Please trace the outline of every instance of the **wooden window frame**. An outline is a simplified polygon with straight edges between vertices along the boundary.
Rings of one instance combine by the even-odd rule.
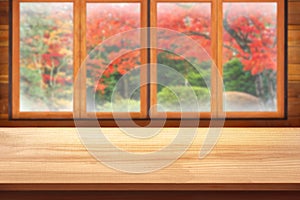
[[[20,90],[19,86],[20,82],[19,61],[19,28],[13,28],[12,35],[12,46],[11,57],[12,61],[11,74],[11,119],[70,119],[74,118],[87,119],[95,116],[95,112],[91,113],[86,111],[85,68],[84,66],[79,70],[80,65],[84,60],[86,54],[85,45],[85,41],[86,3],[115,3],[119,2],[125,3],[132,2],[141,4],[141,28],[146,27],[151,27],[156,25],[156,5],[160,2],[202,2],[211,3],[211,25],[212,29],[211,33],[212,41],[211,47],[212,51],[212,57],[219,71],[212,70],[211,75],[211,112],[200,112],[198,116],[202,119],[218,118],[224,116],[228,119],[286,119],[287,113],[287,39],[286,31],[287,27],[286,12],[287,0],[265,0],[262,2],[272,2],[277,3],[277,38],[279,38],[277,42],[277,111],[271,112],[223,112],[223,94],[222,83],[216,75],[218,73],[223,74],[222,51],[223,46],[222,43],[223,38],[222,32],[223,28],[222,24],[223,12],[223,3],[234,2],[244,3],[261,2],[260,0],[157,0],[129,0],[125,1],[119,0],[54,0],[14,0],[12,3],[12,22],[15,27],[19,27],[19,2],[73,2],[73,27],[74,31],[73,56],[74,65],[73,72],[74,77],[77,77],[80,70],[81,83],[78,87],[73,85],[73,112],[20,112],[19,108],[20,98]],[[141,120],[160,119],[161,115],[157,112],[151,113],[151,118],[149,117],[148,108],[156,103],[156,88],[155,84],[148,85],[149,89],[143,84],[143,80],[147,80],[149,72],[151,81],[155,81],[156,70],[154,66],[150,70],[145,67],[141,69],[141,106],[140,112],[133,112],[129,114],[133,119]],[[129,113],[123,113],[97,112],[96,117],[99,119],[113,120],[114,115],[115,117],[128,119],[128,114]],[[141,49],[141,63],[145,64],[149,61],[154,64],[156,60],[156,55],[155,50],[150,49],[150,59],[146,49]],[[176,119],[180,121],[181,112],[167,112],[167,119]],[[147,41],[142,39],[142,43]],[[155,41],[152,37],[151,42]]]
[[[86,5],[89,3],[140,3],[140,28],[144,28],[147,27],[147,12],[148,6],[146,1],[142,0],[125,0],[127,1],[119,0],[109,0],[105,1],[101,0],[81,0],[81,11],[82,9],[81,18],[81,33],[82,31],[81,40],[81,63],[83,63],[81,67],[81,82],[80,87],[81,95],[85,98],[80,98],[80,102],[81,106],[80,111],[80,118],[94,118],[96,117],[100,119],[112,119],[117,116],[119,118],[128,118],[129,115],[132,118],[147,118],[147,88],[144,82],[147,80],[147,68],[145,64],[147,63],[147,53],[146,49],[140,49],[141,54],[140,83],[141,86],[140,91],[140,112],[113,112],[115,113],[109,112],[88,112],[86,109],[87,105],[86,104],[86,69],[84,63],[87,54],[86,51],[86,27],[84,26],[86,22]],[[147,39],[145,34],[141,34],[141,45],[142,47],[147,45]]]
[[[245,0],[223,0],[222,3],[235,3],[233,2],[241,3],[254,2],[260,3],[258,2],[265,3],[277,3],[277,54],[277,111],[273,112],[265,112],[267,111],[259,112],[226,112],[226,117],[229,118],[245,118],[245,119],[249,118],[253,119],[260,118],[265,118],[269,119],[274,118],[285,118],[287,109],[285,104],[286,94],[287,77],[286,73],[287,69],[286,55],[287,47],[285,44],[287,40],[286,37],[286,22],[285,18],[286,12],[285,6],[288,2],[281,0],[262,0],[264,1],[257,0],[253,0],[249,1]],[[223,35],[219,33],[218,38],[219,43],[218,48],[218,58],[217,65],[221,74],[223,74],[222,51]],[[223,8],[222,4],[219,4],[218,12],[218,19],[223,19]],[[217,25],[219,26],[218,30],[223,30],[221,22]],[[221,108],[221,112],[223,112],[223,105],[221,102],[220,106]],[[219,94],[219,98],[222,99],[224,96]],[[283,48],[284,52],[280,53]]]
[[[212,50],[217,48],[217,17],[217,10],[216,8],[217,4],[217,0],[183,0],[185,1],[179,0],[151,0],[151,13],[155,13],[150,16],[151,27],[157,27],[157,3],[177,3],[181,2],[186,3],[211,3],[211,34],[210,32],[211,38],[211,57],[213,61],[211,71],[211,90],[210,106],[211,104],[210,112],[199,112],[197,117],[203,119],[217,118],[219,117],[217,109],[217,82],[216,77],[218,72],[216,70],[213,66],[215,65],[217,58],[217,52]],[[154,108],[151,114],[151,118],[162,118],[165,114],[167,118],[179,119],[183,117],[182,112],[170,112],[162,113],[157,111],[155,106],[157,102],[157,98],[155,98],[157,93],[157,84],[152,84],[156,82],[157,72],[157,66],[153,65],[150,71],[151,82],[150,87],[151,93],[150,91],[151,96],[150,105]],[[156,49],[151,49],[151,63],[157,63],[157,56]],[[194,118],[196,114],[185,112],[184,118]],[[156,43],[155,36],[153,36],[151,42]],[[157,44],[153,44],[154,48]]]
[[[49,119],[56,119],[73,118],[73,112],[20,112],[20,65],[19,61],[20,55],[19,51],[20,49],[20,41],[19,37],[20,31],[19,27],[20,25],[20,3],[31,3],[36,2],[40,3],[55,2],[50,0],[14,0],[12,4],[13,10],[13,16],[12,21],[16,29],[13,28],[12,41],[12,75],[11,73],[12,87],[11,91],[12,95],[11,97],[12,99],[12,114],[13,118],[18,119],[34,119],[38,118]],[[73,77],[76,77],[80,62],[79,57],[79,51],[80,47],[79,44],[80,34],[79,30],[80,24],[80,16],[78,10],[80,7],[79,0],[55,0],[56,3],[73,3],[73,34],[74,32],[73,41]],[[78,98],[78,94],[77,89],[73,88],[73,99]],[[78,110],[78,104],[74,100],[73,106],[73,110]]]

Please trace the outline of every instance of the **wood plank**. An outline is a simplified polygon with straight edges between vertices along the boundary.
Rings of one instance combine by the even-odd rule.
[[[289,64],[288,67],[288,74],[291,75],[296,74],[300,74],[300,64]]]
[[[7,75],[8,77],[8,67],[9,69],[8,64],[0,64],[0,75]]]
[[[289,13],[288,16],[288,24],[293,25],[299,25],[300,23],[300,14],[296,13],[293,14]]]
[[[9,35],[9,31],[7,30],[0,30],[0,41],[8,41]]]
[[[293,101],[289,101],[288,108],[288,113],[289,117],[299,117],[300,115],[300,98],[298,99]]]
[[[289,106],[288,104],[289,109],[294,110],[295,110],[295,113],[296,112],[300,110],[299,107],[300,98],[300,94],[299,93],[294,95],[293,94],[289,94]],[[289,117],[300,117],[300,114],[299,116],[291,115],[291,112],[289,112],[288,115],[289,113]],[[294,111],[292,111],[293,114],[294,112]]]
[[[300,2],[296,2],[292,1],[294,2],[289,2],[288,5],[288,24],[300,24]]]
[[[171,166],[157,172],[143,175],[137,175],[117,172],[104,166],[91,157],[77,137],[75,129],[1,129],[0,133],[1,137],[0,146],[2,154],[0,155],[1,183],[8,183],[105,183],[109,184],[118,183],[161,183],[165,184],[172,183],[254,183],[296,183],[300,181],[300,160],[299,156],[300,150],[299,144],[300,140],[299,129],[224,129],[218,144],[208,157],[204,160],[197,160],[199,148],[203,142],[205,129],[200,129],[192,146],[184,155]],[[154,143],[138,143],[134,141],[124,141],[117,129],[106,129],[117,145],[128,144],[133,151],[144,151],[156,149],[166,145],[177,129],[164,129]]]
[[[300,81],[300,64],[291,64],[289,65],[288,74],[288,80],[291,81]]]
[[[289,82],[288,89],[288,117],[291,118],[299,118],[299,122],[298,123],[300,127],[300,81],[294,82]]]
[[[9,56],[8,47],[0,47],[0,64],[7,64],[8,62]]]
[[[292,98],[300,98],[300,81],[295,82],[293,81],[294,82],[289,82],[288,85],[288,94],[289,100]]]
[[[4,83],[0,81],[0,109],[1,119],[3,119],[7,118],[8,110],[8,82]],[[2,115],[3,113],[3,117]]]
[[[8,1],[1,1],[0,4],[0,25],[8,25],[9,23],[9,5]]]
[[[153,173],[137,174],[122,173],[106,167],[91,156],[80,142],[75,129],[65,128],[22,128],[18,129],[2,128],[0,132],[0,168],[1,174],[0,183],[100,183],[104,184],[149,183],[175,184],[186,183],[251,183],[255,184],[264,183],[300,183],[300,128],[224,128],[217,144],[211,153],[203,160],[198,159],[199,149],[203,143],[207,129],[198,129],[198,133],[192,145],[185,154],[170,166]],[[137,139],[129,138],[117,129],[103,129],[105,135],[117,146],[131,152],[145,152],[154,151],[168,144],[175,137],[177,129],[167,128],[153,138],[141,142]],[[117,158],[110,152],[102,152],[112,161]],[[178,142],[179,146],[184,144]]]
[[[9,26],[7,25],[1,25],[0,23],[0,30],[9,30]]]
[[[8,75],[0,75],[0,83],[3,83],[8,84],[9,79]]]
[[[300,46],[298,47],[289,47],[288,50],[288,63],[291,64],[300,64]]]
[[[272,200],[299,200],[300,191],[223,191],[219,189],[219,185],[216,186],[215,191],[181,191],[175,191],[171,189],[173,191],[160,191],[160,185],[155,184],[156,186],[154,191],[138,191],[134,185],[128,188],[135,188],[135,191],[125,191],[124,186],[122,191],[67,191],[34,191],[31,190],[27,191],[5,191],[1,193],[2,199],[9,200],[41,200],[39,199],[48,200],[60,199],[65,200],[93,200],[97,199],[114,200],[120,200],[118,199],[127,200],[154,200],[164,200],[168,199],[177,200],[197,200],[201,199],[210,200],[224,199],[237,200],[251,200],[255,199]],[[67,187],[63,184],[63,188]],[[178,188],[181,186],[180,184]]]
[[[8,117],[8,114],[2,114],[1,112],[0,117],[0,119],[8,119],[9,115]]]
[[[9,45],[9,35],[8,30],[0,30],[0,47],[8,47]]]
[[[300,112],[299,105],[300,107],[300,104],[298,104],[297,107],[297,109],[290,108],[288,109],[289,117],[295,117],[299,116]]]
[[[296,75],[289,75],[289,80],[294,81],[300,81],[300,75],[298,74],[294,74]]]
[[[288,118],[286,119],[275,120],[271,119],[260,119],[250,120],[246,119],[232,120],[226,120],[224,126],[225,127],[239,127],[237,128],[246,127],[261,127],[265,128],[266,127],[300,127],[300,116],[288,116]],[[74,127],[75,125],[73,119],[69,120],[42,120],[38,119],[32,120],[28,119],[20,120],[2,119],[4,120],[0,120],[0,127],[30,127],[28,128],[37,127]],[[114,120],[98,120],[99,124],[103,127],[119,127]],[[168,128],[173,127],[178,127],[181,121],[175,120],[166,120],[164,127]],[[155,122],[148,120],[135,120],[134,122],[138,125],[142,127],[148,126],[151,122],[153,127],[155,127]],[[210,120],[201,120],[198,127],[209,127],[210,123]],[[94,123],[86,119],[84,126],[82,127],[93,127]]]
[[[288,30],[300,30],[300,25],[288,25]]]
[[[188,183],[180,184],[179,183],[173,184],[157,184],[153,183],[137,184],[132,183],[128,184],[113,184],[87,183],[83,184],[79,183],[65,184],[37,184],[39,183],[31,184],[22,183],[20,184],[0,184],[0,193],[2,190],[15,192],[18,191],[42,191],[44,195],[45,191],[68,191],[72,192],[81,191],[116,191],[114,190],[123,191],[134,191],[138,190],[149,191],[163,191],[168,190],[168,192],[172,191],[172,193],[176,191],[214,191],[212,192],[221,191],[229,191],[233,190],[238,191],[267,191],[280,190],[281,192],[286,191],[298,191],[300,186],[299,184],[295,183],[278,183],[274,184],[270,183],[260,184],[247,184],[245,183],[241,184],[229,183],[217,184],[219,183],[203,184]],[[153,197],[149,199],[153,200]],[[182,198],[185,200],[188,198]],[[283,199],[286,200],[286,197]],[[196,199],[199,200],[199,198]]]
[[[0,47],[8,47],[9,43],[9,40],[8,42],[9,35],[8,30],[1,30],[0,28]],[[1,7],[1,3],[0,5]],[[0,16],[1,18],[1,14]]]
[[[7,41],[0,41],[0,47],[8,47],[9,46],[9,42]]]
[[[300,46],[300,29],[298,30],[289,30],[288,33],[288,46]]]

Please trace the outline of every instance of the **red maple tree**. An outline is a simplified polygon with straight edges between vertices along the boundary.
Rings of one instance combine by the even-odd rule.
[[[277,65],[276,54],[277,56],[276,11],[274,4],[266,3],[247,3],[224,3],[223,16],[223,64],[234,58],[238,58],[242,62],[244,71],[250,71],[252,75],[257,75],[258,84],[258,88],[262,87],[261,76],[276,76]],[[184,33],[193,39],[200,45],[210,54],[211,54],[211,17],[211,3],[205,3],[183,4],[177,3],[158,3],[157,27],[165,28]],[[91,50],[97,45],[109,37],[119,33],[140,27],[140,14],[137,4],[122,4],[119,6],[109,3],[93,5],[88,6],[87,19],[87,49]],[[90,75],[94,77],[102,73],[107,77],[114,73],[124,74],[139,63],[139,52],[132,54],[128,53],[110,63],[109,58],[115,57],[113,55],[139,44],[126,44],[119,41],[114,45],[115,47],[108,50],[107,60],[100,59],[96,57],[89,59],[88,68]],[[175,48],[177,52],[188,52],[188,56],[193,57],[197,57],[197,52],[187,50],[193,48],[187,44],[181,44]],[[168,49],[177,42],[169,38],[158,41]],[[98,90],[104,91],[105,86],[94,87]],[[182,59],[177,56],[170,56],[170,59]],[[265,74],[266,69],[275,72],[273,73]],[[273,96],[275,95],[274,88],[270,88],[271,92]],[[109,63],[109,68],[105,68]],[[102,82],[101,85],[106,84]]]

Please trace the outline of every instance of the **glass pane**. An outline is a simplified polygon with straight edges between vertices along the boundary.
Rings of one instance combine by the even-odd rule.
[[[160,49],[157,52],[157,61],[159,64],[157,67],[157,82],[164,85],[158,84],[157,89],[157,95],[158,111],[172,111],[179,112],[183,111],[192,112],[197,112],[210,111],[210,89],[211,63],[210,55],[211,53],[211,3],[157,3],[157,27],[179,32],[182,37],[175,33],[164,34],[163,31],[159,31],[157,42]],[[191,99],[195,99],[198,105],[196,107],[191,104]],[[192,41],[187,41],[186,37],[190,38]],[[178,36],[172,38],[173,34]],[[169,67],[169,70],[163,66]]]
[[[276,111],[277,109],[277,50],[277,3],[256,3],[224,3],[223,18],[223,79],[225,87],[225,111],[253,111],[257,112],[262,111]]]
[[[73,93],[72,87],[73,83],[73,3],[21,3],[20,6],[20,111],[72,111]]]
[[[87,3],[87,10],[86,38],[87,52],[86,64],[87,70],[87,111],[91,112],[95,111],[100,112],[139,112],[140,110],[140,71],[138,67],[140,64],[140,51],[135,49],[140,47],[140,41],[135,34],[139,31],[133,31],[131,35],[128,31],[140,28],[140,3]],[[133,88],[136,91],[132,92]],[[95,100],[90,99],[95,97]],[[96,105],[91,105],[95,102]]]

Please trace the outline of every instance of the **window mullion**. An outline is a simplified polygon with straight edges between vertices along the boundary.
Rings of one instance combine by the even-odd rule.
[[[80,80],[80,76],[81,74],[79,73],[80,69],[81,61],[81,39],[82,35],[81,31],[81,15],[82,9],[81,5],[82,1],[80,0],[75,0],[74,3],[74,75],[73,79],[74,83],[73,86],[73,109],[74,117],[79,118],[81,117],[81,106],[80,108],[82,97],[81,92],[80,87],[81,89],[81,85],[79,81]]]
[[[223,92],[224,88],[223,83],[223,25],[222,21],[223,17],[223,8],[222,6],[223,0],[216,0],[216,8],[217,18],[216,22],[217,28],[217,41],[216,39],[217,45],[217,60],[216,64],[217,70],[216,79],[217,83],[216,98],[216,103],[217,117],[224,117],[223,106]]]

